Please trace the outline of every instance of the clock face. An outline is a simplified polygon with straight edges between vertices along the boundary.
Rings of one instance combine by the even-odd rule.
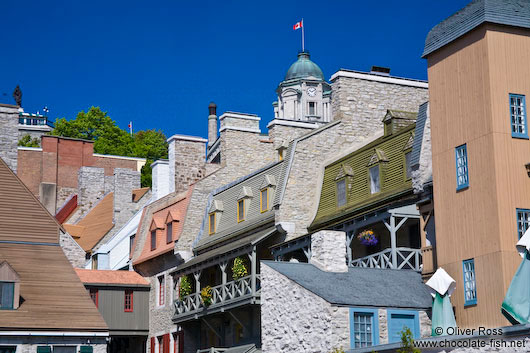
[[[317,89],[314,87],[309,87],[307,90],[307,94],[312,97],[314,97],[316,95]]]

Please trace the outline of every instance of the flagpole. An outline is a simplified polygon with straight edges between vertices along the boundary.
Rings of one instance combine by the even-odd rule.
[[[305,52],[304,41],[304,22],[302,17],[302,52]]]

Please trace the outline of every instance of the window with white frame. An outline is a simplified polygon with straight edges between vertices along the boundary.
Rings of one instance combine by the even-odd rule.
[[[527,123],[526,116],[526,111],[525,96],[517,94],[509,94],[510,106],[511,130],[512,137],[523,138],[528,139]]]
[[[464,284],[465,306],[470,305],[476,304],[477,302],[476,283],[475,272],[474,259],[463,260],[463,270]]]
[[[457,191],[468,187],[469,186],[468,167],[467,148],[466,144],[464,144],[455,148],[456,169]]]
[[[520,239],[528,229],[530,226],[530,210],[528,209],[516,209],[517,217],[517,225],[518,239]]]
[[[379,165],[375,165],[375,166],[369,168],[370,183],[370,187],[371,195],[375,193],[380,192],[380,169]]]
[[[162,275],[157,278],[158,288],[158,298],[157,302],[158,306],[163,306],[165,302],[165,279],[164,275]]]

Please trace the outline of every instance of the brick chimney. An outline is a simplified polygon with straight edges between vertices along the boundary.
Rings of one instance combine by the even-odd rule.
[[[337,231],[323,230],[311,235],[311,256],[310,263],[324,271],[331,272],[348,272],[348,267],[346,263],[346,236],[345,232]]]
[[[181,135],[173,135],[167,140],[169,144],[168,152],[169,156],[169,191],[179,193],[186,190],[190,184],[202,178],[205,174],[205,163],[206,143],[209,141],[200,137]]]

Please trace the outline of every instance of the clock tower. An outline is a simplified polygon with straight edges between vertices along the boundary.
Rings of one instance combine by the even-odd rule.
[[[274,109],[274,118],[280,120],[286,120],[310,123],[319,125],[331,121],[331,86],[325,81],[323,73],[319,66],[310,60],[310,56],[308,52],[299,52],[297,61],[291,65],[284,79],[279,85],[276,91],[279,99],[273,103]]]

